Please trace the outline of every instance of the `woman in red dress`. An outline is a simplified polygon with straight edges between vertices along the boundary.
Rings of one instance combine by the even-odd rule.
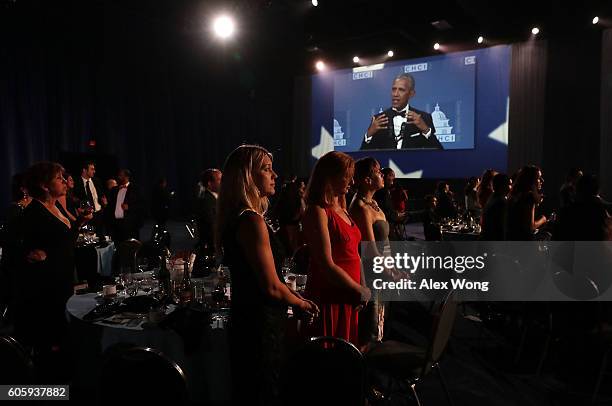
[[[370,298],[370,290],[366,287],[361,274],[361,267],[358,247],[361,237],[359,229],[347,212],[345,196],[352,181],[354,169],[354,160],[342,152],[332,151],[321,157],[314,167],[306,192],[307,207],[303,221],[305,239],[310,249],[311,257],[309,271],[309,280],[305,295],[320,306],[321,316],[312,327],[309,334],[331,336],[344,339],[358,346],[358,312]]]

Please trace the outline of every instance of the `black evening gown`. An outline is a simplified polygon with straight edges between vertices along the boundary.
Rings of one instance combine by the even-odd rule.
[[[283,343],[287,314],[287,305],[267,298],[262,291],[255,271],[247,261],[245,253],[236,240],[236,235],[240,222],[251,216],[260,215],[252,211],[244,211],[226,229],[223,236],[224,262],[230,267],[232,287],[231,302],[230,351],[232,371],[232,392],[235,405],[279,405],[279,376],[282,363]],[[282,281],[281,267],[284,253],[282,245],[268,226],[268,231],[277,274]]]

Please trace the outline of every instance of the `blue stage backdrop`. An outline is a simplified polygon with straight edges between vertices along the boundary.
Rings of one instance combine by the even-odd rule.
[[[460,178],[479,175],[487,168],[507,171],[507,118],[509,99],[510,46],[498,46],[489,48],[402,61],[395,61],[383,64],[328,72],[312,76],[312,163],[324,153],[333,149],[349,153],[356,158],[370,156],[377,158],[383,166],[391,166],[399,177],[426,178]],[[436,135],[444,147],[444,151],[422,150],[358,151],[372,116],[391,106],[391,85],[394,77],[402,73],[410,73],[416,80],[416,94],[410,101],[410,105],[431,114],[437,131]]]

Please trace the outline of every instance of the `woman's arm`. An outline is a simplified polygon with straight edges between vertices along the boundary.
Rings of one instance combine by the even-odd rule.
[[[327,224],[328,220],[324,210],[319,207],[315,206],[307,209],[304,218],[304,229],[306,241],[310,248],[311,255],[311,259],[319,268],[323,269],[328,280],[332,285],[353,291],[365,301],[369,300],[369,290],[353,280],[342,268],[335,264],[332,258],[331,247],[331,243]]]
[[[237,240],[246,255],[247,260],[256,273],[257,278],[260,287],[265,294],[272,299],[284,302],[292,306],[296,306],[305,311],[309,312],[314,311],[312,303],[295,296],[285,284],[279,280],[276,271],[268,234],[268,231],[263,218],[258,215],[253,215],[243,218],[239,226],[237,236]]]

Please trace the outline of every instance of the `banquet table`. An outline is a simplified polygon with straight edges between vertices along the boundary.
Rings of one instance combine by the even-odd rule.
[[[223,309],[218,310],[201,330],[201,334],[196,335],[197,340],[194,344],[193,334],[189,336],[179,329],[147,322],[146,315],[135,319],[138,323],[105,322],[105,320],[89,321],[84,317],[100,303],[100,293],[88,293],[80,295],[73,295],[68,301],[66,307],[70,320],[73,345],[77,354],[75,375],[77,379],[76,385],[89,393],[96,389],[103,352],[109,347],[118,343],[129,343],[158,350],[178,364],[185,374],[187,380],[190,400],[194,402],[225,402],[230,399],[229,382],[229,356],[227,341],[227,332],[219,314]],[[178,308],[170,305],[170,313]]]
[[[77,277],[80,282],[86,280],[91,283],[96,281],[101,277],[110,277],[112,274],[113,257],[116,250],[113,241],[103,241],[98,243],[88,244],[79,244],[75,249],[75,257]]]

